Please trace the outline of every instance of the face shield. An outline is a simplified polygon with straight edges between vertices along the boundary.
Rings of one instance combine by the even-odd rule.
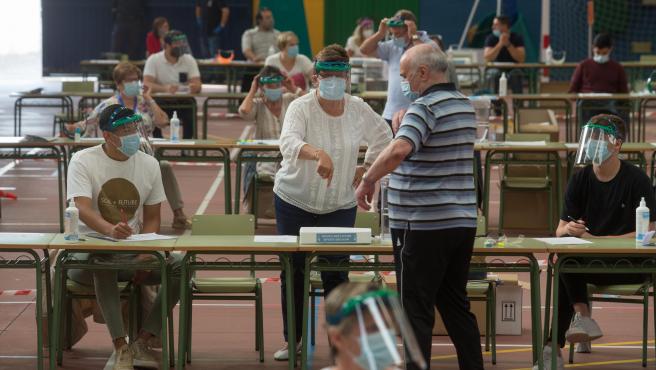
[[[146,125],[145,125],[141,115],[137,114],[132,114],[132,115],[124,117],[112,122],[111,126],[112,128],[109,132],[120,141],[120,145],[117,146],[117,149],[126,156],[130,157],[140,150],[147,154],[154,156],[154,152],[148,134]]]
[[[191,50],[189,46],[187,38],[185,34],[177,34],[167,38],[166,42],[171,46],[171,56],[178,58],[184,54],[191,54]]]
[[[345,92],[351,92],[351,87],[350,83],[351,79],[350,73],[351,66],[348,62],[334,61],[317,61],[315,64],[315,72],[317,76],[320,96],[329,100],[341,100]]]
[[[412,362],[422,369],[426,369],[427,365],[423,358],[415,337],[403,312],[396,293],[389,290],[378,290],[366,292],[348,299],[337,313],[326,318],[329,326],[336,326],[346,320],[354,320],[352,335],[357,335],[359,348],[352,347],[346,351],[361,368],[368,370],[379,370],[404,367],[404,357],[402,347],[398,344],[404,344],[408,362]]]
[[[610,157],[613,153],[613,145],[615,145],[618,139],[618,133],[615,125],[611,123],[610,126],[588,123],[583,127],[575,160],[576,165],[588,165],[586,164],[600,165]]]

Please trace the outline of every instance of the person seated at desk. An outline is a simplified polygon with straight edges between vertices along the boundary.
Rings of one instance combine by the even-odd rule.
[[[366,284],[358,283],[345,283],[337,287],[326,299],[325,305],[326,330],[332,358],[334,365],[323,370],[397,369],[403,367],[403,359],[416,364],[418,368],[425,368],[426,364],[421,355],[416,339],[395,293],[378,287],[375,283]],[[405,357],[401,346],[397,346],[397,335],[401,337],[405,350]]]
[[[656,210],[656,202],[649,178],[640,168],[619,158],[618,154],[625,139],[625,124],[620,117],[605,114],[592,117],[583,129],[576,157],[577,164],[589,164],[572,176],[566,189],[563,211],[556,233],[558,237],[569,236],[587,238],[599,237],[612,238],[635,238],[635,210],[643,197],[649,209]],[[587,284],[609,285],[614,284],[641,284],[649,277],[635,274],[624,275],[614,274],[603,275],[597,274],[562,274],[559,292],[559,306],[558,329],[558,344],[561,349],[566,340],[571,343],[585,343],[599,338],[603,335],[599,326],[591,317],[591,311],[588,301]],[[543,352],[545,368],[550,368],[552,345],[547,341]],[[650,230],[653,230],[656,219],[656,212],[650,212]],[[563,369],[563,363],[559,353],[558,368]]]
[[[81,232],[93,231],[117,239],[125,239],[134,234],[160,232],[160,204],[166,199],[158,164],[155,158],[139,151],[140,140],[139,127],[140,116],[130,109],[118,104],[107,106],[101,113],[99,121],[105,143],[75,153],[70,162],[67,179],[67,199],[75,201],[82,223]],[[110,333],[116,353],[113,369],[122,370],[133,369],[133,366],[158,367],[157,361],[148,348],[148,340],[160,334],[162,321],[161,298],[159,293],[150,314],[146,317],[138,336],[128,345],[122,317],[118,283],[128,281],[139,284],[154,285],[160,282],[159,269],[148,271],[120,270],[77,270],[69,270],[69,277],[76,282],[93,287],[97,300]],[[110,255],[99,253],[88,256],[89,261],[105,264],[124,264],[132,262],[144,263],[155,260],[153,256],[145,254],[133,255]],[[168,260],[172,288],[180,285],[180,257],[172,256]],[[170,289],[169,311],[177,303],[180,289]]]
[[[312,61],[306,56],[299,53],[299,41],[297,36],[292,32],[282,32],[278,37],[277,45],[280,52],[267,57],[264,65],[277,67],[284,75],[290,77],[293,81],[295,85],[303,90],[306,90],[314,68]]]
[[[292,102],[286,112],[280,137],[280,151],[283,158],[280,169],[276,174],[273,192],[276,216],[276,227],[278,235],[299,235],[300,227],[354,227],[356,214],[355,189],[361,181],[365,171],[390,141],[392,135],[385,122],[371,107],[360,98],[346,94],[347,81],[351,67],[346,49],[334,43],[322,49],[315,57],[315,70],[312,81],[316,89]],[[294,284],[294,306],[302,308],[305,254],[301,252],[294,252],[291,257],[294,271],[293,281],[288,281],[281,273],[281,292],[284,338],[288,341],[286,307],[286,284]],[[321,273],[324,292],[327,296],[337,285],[349,280],[346,272],[325,272]],[[299,350],[298,343],[288,343],[273,355],[276,360],[288,360],[289,350]],[[295,314],[295,330],[296,340],[300,340],[302,327],[302,310],[296,309]],[[329,255],[320,258],[336,263],[344,263],[349,260],[349,255]],[[363,165],[358,165],[359,147],[366,143],[367,148]]]
[[[259,9],[255,17],[256,25],[254,28],[246,30],[242,35],[241,44],[242,52],[244,56],[249,62],[256,63],[263,63],[269,55],[275,54],[277,41],[280,31],[274,28],[275,21],[272,12],[269,8],[264,7]],[[249,89],[255,74],[251,73],[247,73],[242,76],[242,81],[241,92],[246,91]]]
[[[255,121],[255,139],[264,140],[271,139],[275,140],[279,139],[285,114],[290,103],[300,95],[301,91],[290,78],[284,76],[276,66],[265,66],[252,82],[251,89],[239,108],[240,117],[248,121]],[[263,180],[273,181],[276,172],[279,167],[278,163],[266,162],[248,162],[244,167],[244,178],[243,182],[244,200],[249,199],[251,189],[251,179],[255,176]],[[262,153],[266,156],[276,156],[278,153]],[[271,214],[273,214],[273,205],[271,205]]]
[[[613,49],[613,42],[610,34],[602,33],[595,36],[593,43],[593,58],[587,58],[578,64],[570,82],[569,93],[598,93],[625,94],[629,92],[626,73],[622,65],[616,61],[609,59]],[[609,113],[618,115],[628,122],[629,107],[618,107],[617,101],[611,100],[580,100],[577,104],[581,115],[580,122],[587,122],[592,116],[603,113]]]
[[[493,32],[485,39],[484,58],[487,63],[497,62],[502,63],[525,63],[526,55],[523,37],[516,33],[510,31],[511,25],[510,17],[501,15],[494,18],[492,27]],[[508,80],[508,86],[513,93],[518,94],[522,93],[523,75],[522,70],[516,69],[505,70]],[[488,81],[488,86],[497,94],[499,90],[499,79],[502,73],[501,69],[493,68],[489,68],[486,73],[486,77]]]
[[[152,93],[163,93],[174,94],[178,92],[195,94],[201,92],[201,76],[195,59],[190,55],[186,35],[179,31],[173,30],[167,33],[164,39],[164,50],[150,56],[145,63],[144,72],[144,84],[149,87]],[[177,115],[183,128],[183,138],[187,139],[192,138],[196,119],[193,108],[174,108],[172,109],[164,109],[168,116],[173,116],[173,111],[177,111]],[[174,105],[188,103],[184,101],[167,100],[168,104]]]
[[[156,17],[153,22],[151,31],[147,33],[146,40],[146,44],[147,48],[146,57],[148,57],[153,54],[160,52],[164,43],[164,39],[165,35],[169,32],[170,28],[169,24],[167,19],[163,17]]]
[[[121,62],[114,68],[113,78],[117,88],[117,93],[99,104],[85,120],[76,123],[72,126],[66,126],[69,131],[80,128],[85,137],[97,137],[97,126],[101,113],[106,107],[116,104],[130,108],[141,117],[141,126],[146,137],[152,137],[154,130],[169,126],[169,119],[165,112],[159,107],[150,94],[150,89],[147,85],[143,87],[143,92],[140,85],[141,72],[137,66],[128,62]],[[159,161],[166,196],[174,215],[172,227],[176,229],[190,229],[191,223],[184,211],[184,204],[178,183],[169,161]]]

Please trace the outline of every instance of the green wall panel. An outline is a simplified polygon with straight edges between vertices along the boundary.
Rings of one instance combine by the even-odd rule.
[[[407,9],[411,11],[420,19],[419,12],[419,0],[326,0],[325,5],[325,32],[324,37],[325,45],[336,43],[345,45],[347,39],[352,33],[355,27],[355,21],[362,16],[368,16],[374,19],[376,31],[381,18],[390,17],[399,9]]]
[[[312,55],[309,40],[304,8],[303,0],[260,0],[260,7],[268,7],[272,11],[275,21],[275,28],[281,31],[293,31],[299,38],[299,43],[300,53],[304,54],[311,58]]]

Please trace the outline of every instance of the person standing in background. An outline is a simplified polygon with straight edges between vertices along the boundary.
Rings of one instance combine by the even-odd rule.
[[[163,17],[158,17],[153,20],[152,30],[147,34],[146,41],[146,57],[161,51],[164,43],[164,39],[165,35],[169,32],[170,28],[169,24],[167,19]]]
[[[271,10],[265,7],[258,10],[255,18],[256,26],[247,30],[243,33],[241,42],[242,52],[244,56],[249,62],[258,63],[263,63],[268,56],[278,51],[276,47],[278,38],[280,32],[274,28],[275,21]],[[255,75],[254,73],[243,74],[241,92],[249,91],[253,79]]]
[[[112,33],[111,52],[127,54],[130,60],[142,60],[144,56],[140,54],[142,51],[139,44],[139,40],[142,40],[145,11],[146,5],[144,0],[113,0],[112,5],[112,14],[114,23]]]
[[[374,32],[373,27],[373,20],[368,17],[360,17],[356,22],[356,27],[352,35],[347,40],[345,49],[347,50],[349,57],[365,57],[365,55],[360,51],[360,47],[365,40],[373,35]]]
[[[196,22],[200,32],[201,56],[207,58],[213,58],[217,53],[217,51],[223,47],[223,41],[225,33],[225,29],[228,23],[230,11],[229,7],[222,1],[218,0],[196,0],[195,11]]]

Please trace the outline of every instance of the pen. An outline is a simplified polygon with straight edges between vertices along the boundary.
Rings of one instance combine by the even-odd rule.
[[[118,241],[114,239],[109,237],[98,234],[97,235],[93,234],[86,234],[87,237],[103,240],[114,242],[116,242]]]
[[[570,220],[578,224],[581,224],[577,221],[579,220],[577,220],[571,216],[567,216]],[[585,230],[589,232],[590,231],[588,227],[586,226],[585,225]]]
[[[127,217],[122,207],[120,210],[121,217],[121,221],[126,224],[128,223]]]

